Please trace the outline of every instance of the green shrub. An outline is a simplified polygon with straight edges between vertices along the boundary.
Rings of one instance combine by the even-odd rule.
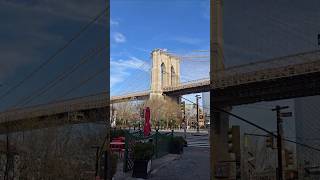
[[[134,148],[134,159],[137,160],[150,160],[152,157],[154,153],[154,146],[151,142],[145,143],[140,143],[140,142],[136,144]]]
[[[185,145],[187,145],[187,142],[183,137],[179,136],[177,137],[176,137],[180,143],[184,146]]]
[[[187,143],[183,137],[179,136],[174,136],[176,137],[172,137],[170,148],[170,152],[175,154],[179,153],[178,154],[182,152],[183,150],[184,145]]]

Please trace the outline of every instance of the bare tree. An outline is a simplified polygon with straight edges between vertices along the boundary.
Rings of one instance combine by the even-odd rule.
[[[27,179],[25,180],[34,179],[89,179],[83,175],[83,172],[93,172],[89,177],[94,177],[95,166],[95,150],[91,148],[94,145],[99,145],[102,143],[105,136],[105,126],[87,123],[85,124],[73,125],[57,128],[49,128],[31,131],[24,134],[23,142],[19,141],[21,133],[12,135],[12,141],[14,142],[14,146],[18,147],[19,159],[19,165],[18,170],[20,175],[19,179]]]
[[[139,118],[139,110],[141,106],[144,106],[141,103],[137,102],[122,102],[124,103],[119,103],[114,105],[115,110],[116,114],[116,125],[122,127],[126,127],[130,126],[136,122]]]
[[[175,101],[169,98],[165,98],[167,99],[152,99],[148,100],[145,104],[145,107],[150,107],[151,111],[151,117],[152,125],[154,126],[158,125],[161,126],[165,126],[166,130],[170,127],[174,127],[181,123],[181,116],[179,106]]]

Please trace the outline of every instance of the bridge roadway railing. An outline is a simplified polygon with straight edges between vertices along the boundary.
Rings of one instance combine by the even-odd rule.
[[[166,92],[178,90],[191,88],[204,86],[209,85],[210,85],[210,78],[201,78],[203,79],[199,79],[190,81],[183,83],[179,84],[181,85],[176,86],[172,86],[163,88],[164,92]]]
[[[137,92],[134,92],[127,94],[122,95],[114,96],[111,97],[111,101],[114,101],[124,99],[128,99],[136,97],[140,97],[149,95],[150,91],[141,91]]]
[[[23,108],[7,110],[7,111],[0,112],[0,123],[3,122],[13,121],[15,120],[31,118],[43,116],[49,116],[55,114],[85,110],[100,108],[110,105],[110,97],[107,93],[101,93],[82,97],[76,98],[44,104]],[[122,96],[115,96],[111,98],[111,100],[123,99],[135,97],[148,95],[149,92],[146,91],[142,92],[132,93]]]
[[[0,113],[0,123],[17,120],[37,117],[44,116],[48,116],[56,114],[68,112],[72,112],[84,110],[95,109],[105,107],[109,105],[109,95],[106,93],[98,93],[100,94],[91,95],[83,97],[70,99],[68,100],[59,101],[47,104],[43,104],[24,108],[8,110]]]
[[[261,81],[293,76],[311,73],[320,72],[320,51],[311,51],[313,52],[302,53],[263,61],[230,67],[216,73],[216,77],[213,81],[212,88],[223,88],[243,84]],[[205,86],[210,84],[209,78],[186,82],[174,87],[167,87],[163,90],[167,92],[182,90],[188,88],[193,88],[201,86]]]

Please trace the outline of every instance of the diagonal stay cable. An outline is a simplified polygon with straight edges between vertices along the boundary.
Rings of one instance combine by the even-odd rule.
[[[104,50],[100,47],[98,47],[96,48],[91,50],[87,53],[81,58],[79,63],[73,65],[65,69],[67,69],[67,70],[61,73],[55,78],[48,82],[43,86],[40,88],[39,88],[28,96],[24,98],[18,102],[12,107],[15,108],[20,105],[24,105],[30,102],[36,98],[41,96],[43,94],[49,90],[57,84],[69,76],[83,65],[89,61],[93,57],[97,54],[101,53],[102,50]]]
[[[104,72],[105,72],[109,69],[105,67],[106,68],[101,68],[101,69],[97,71],[93,74],[87,78],[82,81],[78,84],[70,89],[62,95],[56,98],[54,98],[58,101],[60,100],[71,93],[80,88],[87,83],[96,77]]]
[[[26,76],[20,81],[15,85],[0,96],[0,100],[1,100],[12,92],[19,87],[25,82],[35,75],[38,72],[48,64],[51,62],[61,53],[67,48],[89,28],[95,22],[104,15],[104,13],[110,8],[106,8],[103,10],[94,18],[87,24],[80,29],[76,34],[72,36],[70,40],[66,42],[63,46],[59,48],[47,59],[43,62],[37,67],[29,74]]]

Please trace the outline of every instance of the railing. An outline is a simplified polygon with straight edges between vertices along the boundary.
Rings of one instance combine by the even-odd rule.
[[[123,167],[123,171],[126,172],[132,170],[134,161],[133,153],[133,149],[134,149],[136,143],[140,141],[152,140],[152,142],[154,145],[154,152],[153,159],[156,159],[168,154],[169,154],[170,148],[170,144],[173,133],[161,133],[157,131],[156,132],[152,132],[150,136],[145,137],[143,134],[143,131],[137,131],[133,133],[126,132],[125,139],[125,155]]]
[[[273,59],[231,67],[221,70],[216,73],[215,77],[212,81],[211,88],[221,88],[254,82],[274,79],[279,78],[287,77],[316,72],[320,72],[320,51],[313,51],[311,52],[307,52]],[[209,85],[210,81],[209,77],[204,79],[196,80],[183,83],[178,86],[172,87],[165,87],[163,91],[175,91],[190,88]]]
[[[47,104],[43,104],[25,108],[8,110],[0,113],[0,122],[12,121],[13,120],[23,119],[42,116],[47,116],[60,113],[69,112],[79,111],[82,110],[100,108],[105,107],[109,105],[109,95],[106,93],[99,93],[101,94],[97,94],[84,97],[69,99],[70,100],[59,101]]]
[[[163,90],[165,91],[163,92],[178,90],[182,89],[186,89],[196,87],[208,85],[210,85],[210,78],[202,78],[204,79],[195,80],[183,83],[179,84],[181,85],[170,87],[165,87]]]
[[[111,97],[111,101],[117,100],[119,99],[123,99],[136,97],[149,95],[150,91],[138,91],[140,92],[135,92],[127,94],[122,95],[114,96]]]

